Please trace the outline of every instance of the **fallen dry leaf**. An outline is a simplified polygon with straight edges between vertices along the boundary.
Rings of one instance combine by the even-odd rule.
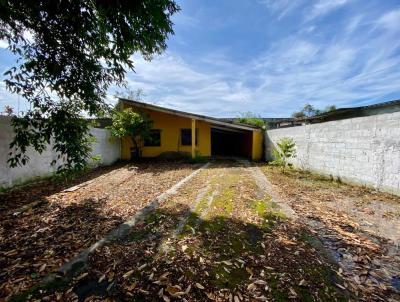
[[[204,290],[205,288],[199,283],[197,283],[195,284],[197,288]]]

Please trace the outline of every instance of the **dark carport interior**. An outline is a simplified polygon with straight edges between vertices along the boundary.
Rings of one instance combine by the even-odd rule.
[[[236,129],[231,129],[220,127],[211,127],[211,152],[212,156],[231,156],[240,157],[251,158],[252,152],[252,133],[251,131]]]

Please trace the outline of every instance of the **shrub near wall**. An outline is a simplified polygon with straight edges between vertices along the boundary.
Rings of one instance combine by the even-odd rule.
[[[273,148],[277,141],[283,137],[291,137],[295,141],[297,149],[297,157],[291,160],[296,167],[340,178],[345,181],[371,186],[381,190],[400,195],[400,112],[390,113],[328,122],[280,129],[268,130],[265,135],[267,160],[271,160]]]

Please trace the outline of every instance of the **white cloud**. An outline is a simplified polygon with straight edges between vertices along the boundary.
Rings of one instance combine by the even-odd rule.
[[[142,87],[148,92],[148,100],[165,106],[217,116],[233,116],[242,111],[253,111],[266,116],[287,116],[308,101],[320,108],[333,104],[339,106],[352,106],[356,102],[372,102],[392,93],[399,93],[400,81],[400,71],[397,67],[400,63],[400,41],[393,40],[393,30],[397,29],[397,10],[384,14],[376,21],[369,15],[364,12],[350,18],[342,31],[338,30],[334,39],[315,39],[316,24],[311,24],[312,29],[298,32],[289,37],[281,39],[271,45],[269,49],[246,64],[239,64],[229,60],[229,52],[217,51],[210,54],[205,54],[196,61],[186,61],[179,55],[171,52],[150,63],[136,58],[137,73],[129,75],[130,83],[136,88]],[[315,14],[323,15],[347,2],[343,0],[326,3],[315,7]],[[386,29],[378,34],[364,30],[364,26],[375,23]]]
[[[180,54],[175,51],[169,51],[163,55],[155,57],[150,63],[139,56],[133,56],[136,73],[130,72],[126,75],[129,89],[143,88],[146,95],[145,101],[177,109],[215,116],[236,116],[239,112],[250,111],[266,116],[287,116],[307,102],[311,103],[320,108],[333,104],[339,106],[353,106],[358,103],[379,101],[387,95],[399,93],[400,81],[400,40],[396,39],[400,25],[400,9],[380,13],[363,10],[339,23],[344,25],[331,31],[324,32],[321,17],[350,2],[343,0],[316,1],[309,5],[312,18],[300,29],[293,30],[291,35],[278,38],[270,43],[264,52],[256,54],[252,60],[244,63],[232,59],[228,39],[226,48],[213,49],[213,51],[197,53],[195,59],[190,59],[190,54]],[[295,12],[292,6],[302,2],[279,0],[277,1],[261,1],[267,8],[281,18]],[[199,22],[191,18],[182,18],[177,22],[194,26]],[[0,89],[0,101],[8,98]],[[303,19],[303,7],[298,12]]]
[[[4,49],[8,47],[8,42],[4,40],[0,40],[0,48],[3,48]]]
[[[333,104],[340,106],[352,105],[353,101],[372,100],[397,91],[400,86],[400,71],[397,67],[400,63],[400,57],[392,57],[395,47],[368,53],[368,59],[364,61],[357,72],[353,70],[355,60],[366,51],[344,41],[337,41],[322,45],[294,37],[280,42],[272,49],[245,65],[225,62],[222,70],[220,62],[215,61],[216,67],[212,65],[212,60],[208,60],[207,68],[202,64],[189,63],[177,54],[169,52],[149,62],[135,56],[135,73],[129,72],[127,76],[128,86],[131,89],[143,88],[146,95],[145,101],[168,107],[186,111],[214,116],[235,116],[244,111],[252,111],[265,116],[287,116],[305,103],[310,102],[320,108]],[[371,49],[378,49],[380,44],[388,42],[384,36],[380,40],[372,41]],[[8,94],[3,92],[0,96],[0,100],[10,100]],[[220,58],[221,53],[215,57]],[[13,98],[14,104],[17,98]]]
[[[310,102],[320,108],[333,104],[340,106],[350,105],[355,101],[377,98],[398,90],[400,86],[400,72],[397,67],[400,62],[400,58],[391,56],[395,48],[388,48],[381,52],[377,51],[365,53],[369,49],[364,49],[350,43],[345,39],[321,45],[295,37],[279,42],[272,50],[244,65],[232,64],[223,64],[224,68],[218,72],[211,65],[205,71],[202,66],[186,62],[177,54],[169,53],[156,59],[150,63],[140,59],[136,61],[136,74],[129,74],[131,88],[143,88],[148,94],[147,100],[161,105],[183,110],[218,116],[234,116],[243,111],[252,111],[267,116],[287,116],[306,102]],[[382,36],[380,40],[370,42],[370,49],[378,49],[381,44],[388,42],[386,36]],[[369,56],[361,65],[358,70],[354,70],[354,64],[359,56]]]
[[[308,21],[309,20],[325,15],[349,2],[348,0],[319,0],[318,2],[314,4],[309,15],[307,17]]]
[[[347,25],[346,28],[346,33],[349,35],[353,34],[355,30],[359,27],[363,20],[363,16],[361,15],[357,15],[353,17],[352,17],[350,21]]]
[[[179,26],[188,27],[190,28],[195,27],[201,25],[196,17],[185,14],[180,13],[173,15],[173,16],[172,20],[175,25]]]
[[[127,77],[128,84],[131,89],[143,88],[147,96],[146,100],[160,105],[169,106],[173,108],[201,113],[207,113],[214,112],[213,115],[224,114],[235,114],[239,111],[237,107],[238,103],[249,101],[251,94],[249,88],[245,87],[240,79],[227,80],[225,74],[214,72],[216,71],[201,71],[185,62],[182,58],[174,54],[168,53],[164,55],[157,57],[151,62],[147,62],[139,57],[135,57],[135,73],[129,73]]]
[[[378,19],[377,24],[388,30],[400,31],[400,9],[396,9],[398,10],[393,10],[384,14]]]
[[[277,14],[277,19],[279,20],[285,17],[291,13],[298,7],[302,5],[303,1],[301,0],[293,1],[295,0],[258,0],[258,4],[259,3],[263,5],[274,14]]]

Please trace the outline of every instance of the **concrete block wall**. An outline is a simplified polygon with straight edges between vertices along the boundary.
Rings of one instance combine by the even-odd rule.
[[[7,163],[9,149],[9,145],[12,140],[14,133],[10,124],[11,120],[11,117],[0,116],[0,187],[8,187],[31,180],[35,178],[48,176],[55,172],[56,167],[49,165],[57,156],[50,146],[41,154],[32,149],[27,151],[30,158],[29,164],[21,167],[10,168]],[[100,161],[90,163],[94,166],[99,165],[108,165],[120,159],[120,140],[112,137],[108,129],[91,128],[91,133],[96,137],[96,141],[91,148],[93,148],[92,155],[100,155]]]
[[[278,140],[284,137],[292,137],[297,145],[297,157],[291,161],[296,167],[339,178],[345,181],[370,186],[385,191],[400,195],[400,112],[395,112],[363,117],[354,118],[287,128],[268,130],[265,135],[267,161],[272,159],[272,151]]]

